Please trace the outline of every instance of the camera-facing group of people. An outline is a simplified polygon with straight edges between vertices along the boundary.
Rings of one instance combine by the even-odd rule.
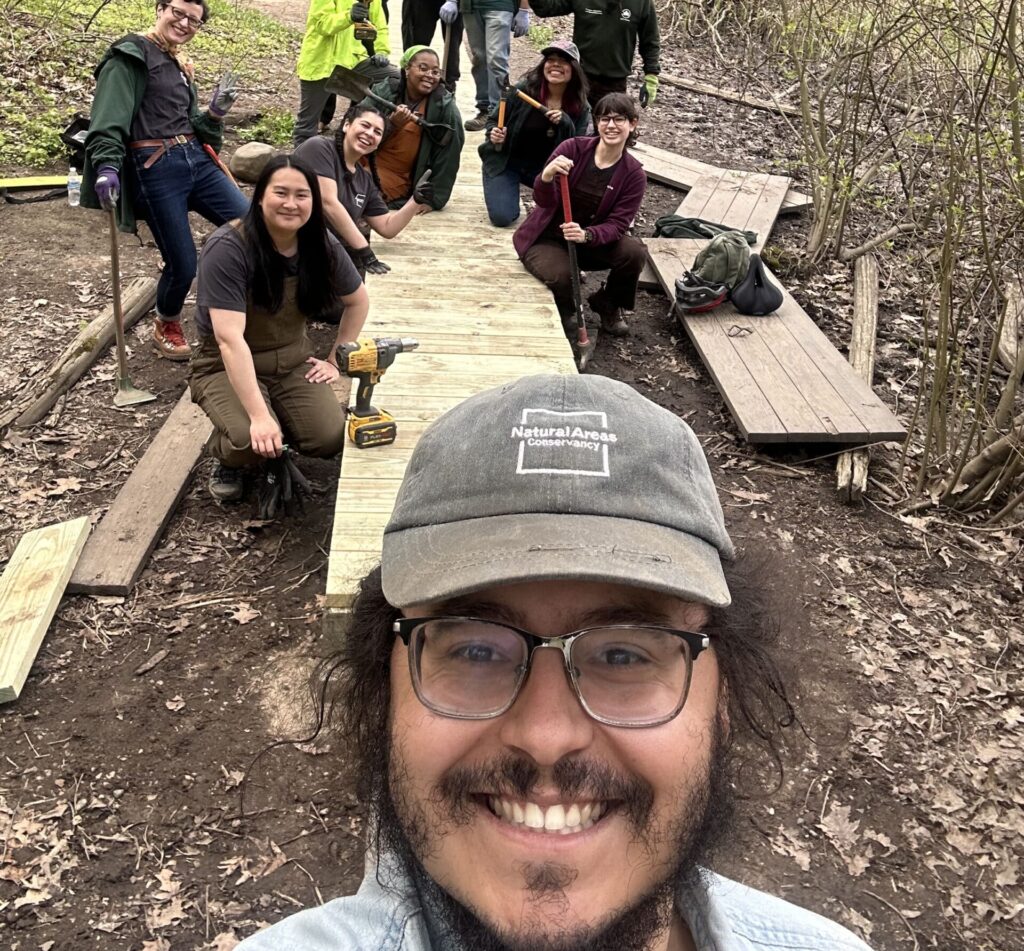
[[[364,579],[343,649],[331,708],[368,821],[366,873],[358,894],[299,913],[241,942],[246,951],[865,951],[860,939],[824,918],[711,872],[704,866],[724,831],[738,780],[730,753],[739,736],[773,747],[793,711],[774,662],[756,572],[736,562],[706,458],[688,425],[619,382],[588,375],[531,377],[473,397],[435,421],[415,449],[384,538],[381,565]],[[164,358],[191,359],[191,394],[214,423],[212,493],[225,502],[242,496],[246,469],[283,453],[285,441],[302,453],[329,457],[342,449],[344,420],[328,384],[338,377],[334,346],[356,339],[370,307],[363,274],[385,272],[367,237],[394,237],[416,215],[443,207],[451,194],[465,132],[435,49],[409,41],[398,68],[346,112],[333,139],[307,132],[326,120],[322,65],[365,61],[387,70],[386,19],[378,1],[340,6],[313,0],[309,20],[319,31],[300,64],[302,95],[295,153],[270,159],[247,200],[216,162],[224,116],[237,95],[233,75],[223,77],[203,110],[183,48],[209,17],[205,0],[158,0],[153,29],[117,40],[99,66],[81,203],[115,214],[125,230],[145,219],[163,258],[153,342]],[[567,243],[576,243],[581,266],[610,272],[590,303],[610,333],[625,333],[643,249],[627,232],[645,191],[644,171],[625,149],[640,117],[619,58],[607,55],[603,74],[587,71],[583,42],[559,42],[508,92],[499,73],[476,68],[482,164],[484,204],[495,226],[511,226],[521,217],[520,186],[532,186],[535,205],[512,236],[525,267],[550,287],[563,317],[572,312]],[[533,0],[537,14],[570,13],[612,38],[625,24],[651,41],[651,0]],[[461,0],[466,32],[484,43],[529,21],[526,5]],[[183,337],[180,313],[198,267],[188,212],[194,210],[218,226],[199,255],[194,348]],[[311,318],[338,323],[330,353],[316,357],[305,330]],[[455,29],[454,0],[404,0],[414,7]],[[368,20],[361,59],[346,35],[335,48],[318,40]],[[657,64],[644,53],[647,103],[657,94]],[[573,216],[562,216],[558,181],[568,181]]]
[[[153,28],[117,39],[98,66],[83,180],[83,206],[113,209],[123,230],[135,231],[137,219],[146,220],[162,257],[153,334],[155,351],[169,360],[190,360],[191,393],[215,426],[208,450],[216,459],[209,490],[221,502],[242,498],[249,470],[259,461],[279,457],[286,444],[302,454],[330,457],[342,449],[344,422],[327,386],[338,376],[334,347],[357,338],[368,311],[364,275],[390,270],[371,247],[371,236],[394,238],[416,215],[444,208],[452,194],[467,130],[482,131],[483,203],[498,228],[516,224],[521,216],[520,186],[533,187],[534,208],[516,230],[512,243],[527,269],[551,289],[568,335],[575,336],[569,242],[576,243],[581,267],[609,271],[606,283],[588,301],[608,333],[628,333],[623,311],[631,309],[645,254],[641,243],[627,234],[645,192],[644,170],[625,150],[640,117],[635,101],[623,91],[611,90],[592,106],[591,84],[576,42],[556,40],[542,50],[539,61],[512,87],[507,82],[508,46],[514,27],[524,33],[529,13],[494,16],[483,2],[460,14],[472,39],[478,27],[490,37],[474,67],[481,123],[463,122],[436,50],[420,42],[407,46],[395,67],[390,66],[386,12],[379,0],[312,3],[298,66],[301,99],[293,155],[268,162],[249,201],[219,162],[224,117],[237,97],[236,76],[226,73],[203,110],[186,47],[210,17],[206,0],[158,0]],[[350,105],[332,138],[314,132],[329,119],[327,79],[338,65],[377,71],[371,95]],[[307,319],[338,323],[331,351],[317,359],[305,329]],[[218,227],[198,256],[187,216],[194,210]],[[187,340],[181,323],[185,299],[198,274],[194,345]],[[573,215],[566,221],[556,178],[567,176]],[[434,11],[446,26],[453,27],[452,0]],[[644,53],[646,69],[656,69],[657,46]],[[409,21],[420,30],[427,20],[414,14]]]

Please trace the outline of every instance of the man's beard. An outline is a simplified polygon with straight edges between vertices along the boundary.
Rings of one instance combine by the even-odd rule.
[[[716,718],[712,733],[707,770],[689,790],[681,811],[661,826],[651,821],[655,793],[646,780],[614,772],[602,764],[582,759],[562,761],[552,769],[552,781],[563,801],[584,797],[599,800],[616,800],[637,841],[652,860],[666,840],[674,843],[674,858],[659,881],[628,907],[610,909],[611,917],[595,926],[568,927],[556,932],[525,920],[515,934],[496,929],[434,881],[421,863],[437,845],[438,831],[422,804],[410,800],[408,776],[393,746],[390,751],[390,782],[382,783],[378,827],[380,846],[396,855],[420,894],[433,943],[440,948],[474,951],[643,951],[671,926],[675,897],[682,888],[698,886],[701,871],[728,831],[734,804],[723,723]],[[438,814],[447,814],[456,827],[472,822],[479,807],[470,793],[481,788],[509,798],[526,799],[541,772],[526,759],[510,756],[477,768],[455,768],[444,775],[429,800]],[[550,920],[557,921],[568,904],[565,893],[578,875],[575,868],[554,861],[520,868],[531,906],[551,910]]]

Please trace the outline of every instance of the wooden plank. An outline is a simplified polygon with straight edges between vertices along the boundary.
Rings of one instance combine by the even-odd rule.
[[[728,171],[719,176],[706,176],[697,183],[677,209],[676,214],[686,217],[699,217],[743,230],[755,231],[758,237],[752,250],[760,251],[770,234],[789,185],[789,179],[782,176],[771,176],[752,173]]]
[[[0,580],[0,703],[18,699],[76,562],[86,542],[90,529],[89,517],[82,517],[33,530],[22,536]]]
[[[631,150],[635,157],[643,164],[650,179],[686,191],[690,190],[701,176],[712,173],[718,170],[716,166],[694,160],[654,146],[639,142]],[[785,214],[802,212],[813,209],[813,201],[808,195],[791,186],[787,191],[780,213]]]
[[[680,318],[745,437],[752,442],[868,442],[903,438],[906,432],[868,385],[864,384],[787,291],[783,287],[783,305],[776,314],[765,317],[743,317],[727,304],[708,314],[684,315]],[[683,239],[648,239],[647,244],[652,265],[665,292],[674,296],[674,282],[706,242]]]
[[[51,175],[46,176],[9,177],[0,178],[0,190],[17,191],[59,188],[67,185],[67,175]]]
[[[127,596],[140,575],[150,553],[158,541],[186,489],[192,469],[201,456],[212,427],[206,415],[193,404],[187,390],[179,400],[150,446],[131,474],[94,533],[72,577],[69,591]]]

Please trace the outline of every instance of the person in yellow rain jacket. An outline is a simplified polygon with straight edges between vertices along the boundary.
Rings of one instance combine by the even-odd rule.
[[[294,132],[295,147],[316,134],[321,114],[332,95],[324,88],[336,64],[352,69],[365,64],[367,80],[372,84],[395,72],[390,66],[388,22],[381,0],[312,0],[307,17],[306,28],[297,64],[297,71],[300,82],[300,105]],[[372,40],[356,39],[356,26],[368,22],[377,33]]]

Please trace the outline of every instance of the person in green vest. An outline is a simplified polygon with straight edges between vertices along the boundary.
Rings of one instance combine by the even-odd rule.
[[[322,113],[331,95],[326,88],[327,81],[337,64],[350,69],[366,64],[368,78],[376,80],[391,73],[388,22],[381,0],[312,0],[307,17],[306,28],[297,64],[297,71],[300,82],[300,104],[294,132],[294,145],[297,146],[317,133]],[[357,25],[368,23],[376,32],[372,40],[364,41],[356,37]]]
[[[196,274],[197,253],[188,214],[192,209],[217,226],[246,213],[248,199],[224,173],[206,149],[221,150],[224,117],[237,97],[234,74],[226,73],[215,88],[206,109],[200,109],[194,71],[183,49],[204,26],[210,14],[206,0],[159,0],[153,27],[144,34],[129,33],[112,44],[95,70],[96,87],[86,141],[81,204],[88,208],[116,209],[120,230],[135,233],[137,218],[147,222],[164,263],[157,290],[153,345],[159,356],[174,361],[187,361],[192,353],[181,324],[183,306]]]

